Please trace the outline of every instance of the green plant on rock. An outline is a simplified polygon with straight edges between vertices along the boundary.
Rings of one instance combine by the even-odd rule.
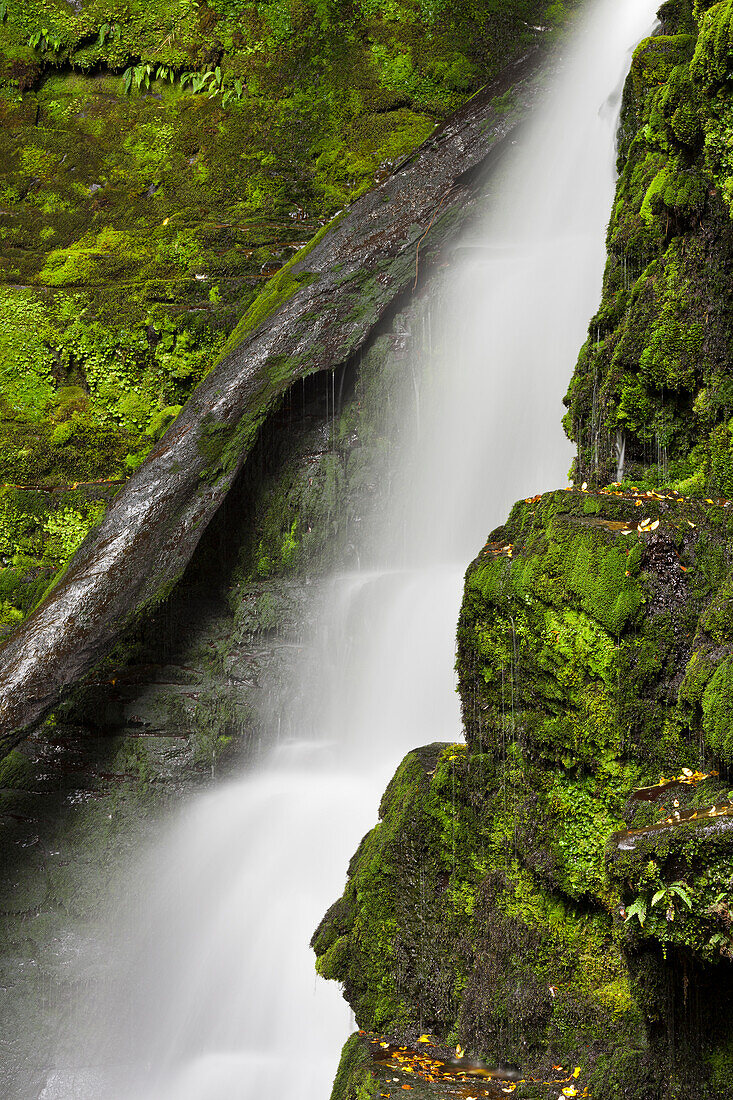
[[[635,917],[638,921],[641,927],[643,927],[647,918],[649,905],[646,897],[640,895],[626,908],[624,918],[625,922],[628,923]]]
[[[684,881],[677,881],[657,890],[652,897],[651,902],[652,907],[662,905],[665,909],[665,916],[668,921],[673,921],[675,916],[675,901],[680,900],[690,909],[692,909],[692,898],[689,887]]]
[[[105,22],[100,28],[97,45],[102,48],[108,40],[115,39],[119,41],[121,34],[121,27],[116,23]]]
[[[130,95],[133,90],[148,91],[153,81],[158,80],[174,84],[183,89],[189,86],[194,94],[208,93],[209,99],[222,95],[222,107],[226,107],[232,100],[240,100],[248,93],[245,81],[239,78],[226,85],[220,66],[204,71],[185,71],[179,72],[167,65],[142,61],[126,69],[123,74],[123,86],[125,94]]]
[[[30,36],[27,44],[31,49],[43,51],[49,50],[55,53],[59,51],[61,47],[61,40],[55,35],[50,32],[48,28],[44,27],[39,29]]]
[[[156,66],[149,62],[141,62],[136,65],[128,67],[123,74],[123,87],[126,94],[130,94],[132,90],[148,90],[153,79],[170,79],[170,70],[163,66]]]

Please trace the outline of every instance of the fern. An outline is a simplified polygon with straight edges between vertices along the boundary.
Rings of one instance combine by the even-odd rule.
[[[645,898],[640,896],[632,903],[626,911],[625,920],[627,924],[635,915],[639,921],[639,925],[643,927],[647,916],[648,908],[647,902]]]

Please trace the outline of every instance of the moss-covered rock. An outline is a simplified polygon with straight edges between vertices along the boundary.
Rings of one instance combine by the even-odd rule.
[[[516,1060],[530,1076],[546,1081],[553,1065],[580,1065],[591,1095],[666,1097],[670,1075],[679,1096],[717,1096],[715,1061],[727,1041],[718,1017],[730,983],[727,926],[731,876],[724,748],[711,732],[725,727],[726,693],[709,686],[727,671],[728,557],[733,518],[728,506],[686,500],[676,493],[626,492],[613,486],[602,492],[564,490],[520,502],[468,570],[458,633],[458,668],[467,746],[432,746],[407,756],[384,795],[378,826],[365,838],[351,862],[346,892],[325,917],[314,938],[319,972],[342,983],[359,1025],[410,1042],[426,1030],[448,1046],[457,1042],[488,1062]],[[716,987],[709,968],[719,967],[718,988],[703,1013],[715,1034],[692,1070],[675,1028],[684,1028],[684,1011],[672,1003],[681,952],[704,986]],[[658,824],[674,798],[687,825]],[[651,915],[640,929],[634,902],[641,895]],[[645,998],[641,969],[654,974],[654,996]],[[722,709],[713,717],[704,692]]]
[[[566,430],[578,445],[577,478],[600,484],[622,474],[638,484],[674,484],[688,494],[730,494],[733,490],[730,427],[732,381],[729,337],[731,322],[729,286],[732,257],[730,168],[728,161],[730,96],[726,83],[730,4],[690,4],[686,2],[662,5],[662,31],[636,49],[624,96],[618,166],[620,175],[608,233],[608,255],[601,306],[591,323],[567,396]]]

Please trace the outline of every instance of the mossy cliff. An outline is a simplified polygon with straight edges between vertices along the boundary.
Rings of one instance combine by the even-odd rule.
[[[730,494],[733,489],[733,458],[731,428],[733,381],[730,365],[731,300],[729,291],[733,266],[733,165],[730,147],[731,111],[730,76],[733,71],[732,5],[728,2],[669,0],[661,8],[662,32],[641,43],[635,53],[624,96],[618,160],[619,184],[608,231],[608,256],[601,307],[591,324],[567,397],[566,431],[578,444],[576,478],[602,484],[619,475],[619,462],[630,480],[650,484],[673,483],[686,492]]]
[[[602,493],[564,490],[518,504],[469,569],[458,632],[458,669],[467,745],[434,745],[409,754],[389,786],[380,809],[381,822],[363,841],[352,861],[345,895],[329,911],[314,937],[319,973],[342,982],[359,1026],[410,1043],[427,1031],[442,1050],[457,1043],[491,1062],[513,1060],[539,1082],[553,1079],[553,1066],[582,1066],[577,1085],[596,1097],[732,1097],[729,1061],[733,1035],[724,1005],[732,990],[730,917],[733,847],[726,807],[733,800],[725,693],[719,690],[733,644],[730,580],[733,509],[726,504],[695,503],[670,493],[652,496],[613,489]],[[531,1086],[525,1095],[558,1095]]]
[[[7,567],[0,582],[0,629],[21,619],[103,513],[108,498],[128,478],[176,415],[268,278],[338,212],[424,140],[456,107],[542,37],[536,28],[559,21],[565,6],[545,0],[505,0],[500,5],[302,0],[116,3],[8,0],[0,6],[0,565]]]

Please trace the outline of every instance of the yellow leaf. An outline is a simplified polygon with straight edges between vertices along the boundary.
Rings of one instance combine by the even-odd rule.
[[[571,1085],[562,1089],[562,1094],[566,1097],[573,1097],[578,1094],[578,1090],[573,1086]]]
[[[659,518],[652,523],[650,528],[652,531],[657,529],[658,528],[660,523]]]
[[[432,1041],[429,1035],[422,1035],[418,1038],[417,1042],[424,1043],[431,1043]]]
[[[464,1050],[462,1049],[460,1045],[457,1045],[455,1049],[455,1053],[457,1058],[463,1058],[464,1054]]]
[[[581,1072],[581,1067],[577,1066],[576,1066],[573,1071],[572,1076],[571,1074],[572,1077],[577,1079],[579,1076]]]

